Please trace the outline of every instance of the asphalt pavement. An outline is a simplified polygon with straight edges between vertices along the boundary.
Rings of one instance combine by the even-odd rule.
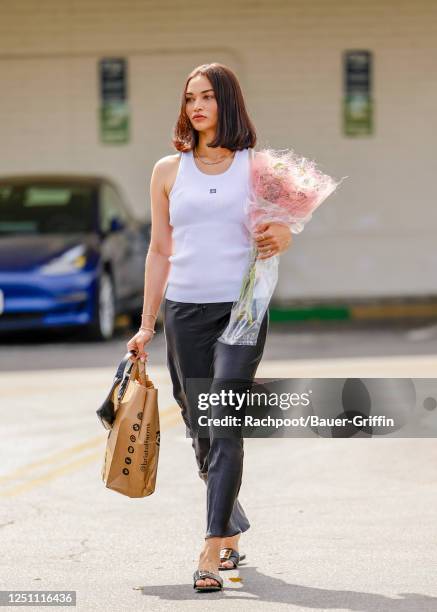
[[[149,375],[157,387],[161,417],[161,449],[156,493],[143,499],[129,499],[104,487],[100,473],[107,434],[94,413],[105,396],[130,333],[126,328],[110,344],[85,343],[67,336],[48,339],[32,337],[1,341],[0,384],[2,409],[0,483],[0,590],[75,590],[79,611],[172,610],[259,610],[397,612],[437,612],[436,552],[437,448],[434,438],[329,439],[325,438],[261,438],[245,440],[245,464],[240,498],[252,526],[242,537],[240,549],[248,556],[237,570],[221,573],[226,585],[222,593],[195,593],[191,580],[203,541],[205,525],[205,486],[197,474],[193,451],[172,395],[165,359],[165,338],[159,332],[150,345]],[[257,377],[339,377],[350,376],[435,377],[437,362],[437,329],[427,325],[409,329],[333,330],[302,329],[288,333],[276,327],[270,333]]]

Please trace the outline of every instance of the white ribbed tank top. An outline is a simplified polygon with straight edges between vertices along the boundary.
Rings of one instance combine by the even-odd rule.
[[[245,224],[245,209],[246,199],[249,194],[249,148],[236,152],[233,161],[226,171],[217,175],[209,175],[201,171],[196,165],[191,151],[181,153],[177,176],[169,195],[169,218],[173,231],[173,253],[168,259],[171,263],[165,297],[175,301],[199,303],[230,301],[237,300],[240,294],[242,281],[248,266],[251,246],[250,234]]]

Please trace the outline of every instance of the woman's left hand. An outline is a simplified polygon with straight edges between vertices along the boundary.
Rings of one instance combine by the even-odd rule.
[[[256,243],[259,251],[257,259],[268,259],[268,258],[286,251],[291,246],[292,240],[292,234],[290,228],[284,224],[276,222],[266,222],[257,225],[254,237]]]

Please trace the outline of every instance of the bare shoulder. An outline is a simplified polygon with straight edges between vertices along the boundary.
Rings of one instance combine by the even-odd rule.
[[[180,157],[179,151],[178,153],[167,155],[159,159],[155,164],[153,171],[160,183],[167,196],[169,194],[173,185],[178,169]]]
[[[173,166],[177,165],[180,155],[179,151],[178,153],[164,156],[158,160],[155,164],[155,168],[163,169],[175,167]]]

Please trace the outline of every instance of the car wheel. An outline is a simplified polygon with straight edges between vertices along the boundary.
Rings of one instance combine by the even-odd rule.
[[[90,328],[90,334],[94,339],[103,340],[108,340],[113,337],[115,325],[115,296],[114,285],[111,277],[108,272],[103,272],[100,277],[98,284],[95,318],[94,322]]]

